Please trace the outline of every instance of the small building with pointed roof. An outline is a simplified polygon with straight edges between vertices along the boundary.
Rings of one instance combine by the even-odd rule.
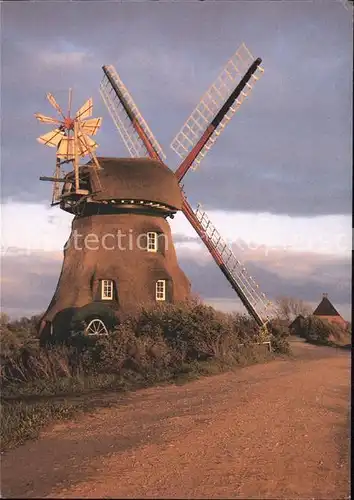
[[[313,315],[318,317],[321,319],[326,320],[331,323],[339,326],[345,329],[347,323],[342,317],[330,301],[327,294],[328,293],[324,293],[321,301],[313,313]]]
[[[288,326],[290,327],[288,328],[294,332],[295,332],[301,329],[305,318],[302,314],[299,314]]]

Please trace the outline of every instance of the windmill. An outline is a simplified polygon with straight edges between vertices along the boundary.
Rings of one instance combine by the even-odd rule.
[[[190,283],[178,263],[168,219],[181,209],[198,234],[228,281],[259,326],[264,327],[272,316],[271,304],[222,238],[200,205],[193,211],[180,184],[188,170],[197,168],[220,134],[248,96],[256,82],[262,74],[261,59],[254,59],[243,43],[203,97],[172,142],[171,147],[182,159],[175,173],[163,163],[165,155],[126,87],[113,66],[103,66],[104,75],[100,87],[100,93],[129,153],[131,158],[95,157],[91,150],[91,160],[86,164],[74,169],[75,179],[79,170],[79,195],[82,191],[81,178],[85,178],[85,189],[79,201],[74,200],[68,180],[73,179],[73,172],[66,174],[61,195],[60,208],[75,215],[70,236],[65,248],[62,269],[54,296],[42,318],[39,333],[44,342],[52,332],[67,332],[82,320],[86,325],[87,335],[107,334],[116,319],[144,304],[156,301],[178,302],[186,300],[190,294]],[[71,143],[66,139],[73,126],[67,127],[65,122],[53,122],[64,135],[59,135],[57,129],[41,139],[52,143],[58,135],[60,139],[55,143],[59,153]],[[117,240],[121,233],[128,235],[129,245],[123,248]],[[76,137],[86,129],[79,118]],[[76,115],[82,119],[86,112],[81,113],[82,107]],[[82,146],[78,145],[75,152],[78,157]],[[78,233],[81,238],[79,247],[76,240]],[[95,235],[95,249],[90,245]],[[65,158],[72,159],[72,151]]]
[[[244,42],[227,63],[217,78],[205,93],[172,142],[170,147],[181,157],[181,162],[175,172],[175,176],[180,186],[182,180],[189,170],[196,170],[207,153],[212,147],[233,116],[250,94],[255,84],[264,72],[261,58],[254,59]],[[218,232],[200,204],[194,212],[182,189],[182,211],[205,245],[216,263],[250,314],[260,327],[264,327],[274,314],[273,305],[259,289],[259,287]],[[165,156],[123,82],[113,66],[103,66],[104,76],[100,86],[100,93],[115,124],[130,154],[134,158],[145,156],[162,162]]]
[[[62,202],[62,196],[60,192],[60,182],[69,182],[63,169],[63,165],[68,164],[73,164],[73,189],[70,189],[70,196],[76,195],[76,202],[84,195],[89,194],[84,190],[80,190],[80,158],[87,156],[91,158],[93,167],[99,170],[100,166],[95,153],[98,145],[90,136],[95,136],[100,127],[102,122],[102,118],[89,118],[92,116],[93,104],[92,98],[88,99],[79,109],[73,117],[71,115],[72,93],[70,88],[68,102],[68,110],[65,116],[62,109],[52,94],[48,92],[47,97],[49,102],[58,113],[59,118],[54,118],[46,116],[40,113],[36,113],[35,116],[39,122],[57,126],[51,131],[37,138],[38,142],[52,148],[56,148],[56,165],[53,177],[42,176],[39,180],[49,181],[53,182],[52,206]]]

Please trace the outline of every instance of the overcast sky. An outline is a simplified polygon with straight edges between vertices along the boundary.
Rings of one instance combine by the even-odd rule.
[[[185,190],[193,206],[201,202],[220,231],[233,246],[239,258],[244,261],[263,290],[273,298],[280,295],[293,295],[316,304],[324,291],[347,318],[350,305],[352,81],[352,15],[343,1],[225,2],[211,2],[3,2],[2,7],[1,56],[2,90],[2,251],[3,308],[16,315],[45,310],[53,293],[60,270],[62,248],[69,234],[71,217],[57,208],[49,208],[51,186],[38,180],[39,175],[51,175],[54,167],[53,151],[38,144],[35,138],[51,129],[35,121],[34,112],[55,113],[44,97],[50,91],[65,108],[68,88],[74,89],[74,107],[78,107],[91,95],[94,100],[94,116],[103,116],[103,126],[97,138],[100,145],[98,153],[104,156],[127,156],[126,151],[98,94],[103,64],[113,64],[130,91],[165,152],[168,166],[175,168],[179,162],[169,144],[202,95],[240,44],[244,41],[255,57],[262,57],[265,73],[197,171],[189,173],[185,179]],[[194,290],[219,307],[231,309],[240,305],[219,271],[198,242],[184,217],[180,215],[171,223],[181,265],[189,276]]]

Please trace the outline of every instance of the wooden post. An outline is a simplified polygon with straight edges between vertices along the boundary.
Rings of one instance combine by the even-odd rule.
[[[78,127],[76,119],[74,122],[74,162],[75,182],[75,191],[77,192],[79,189],[79,164],[78,143]]]

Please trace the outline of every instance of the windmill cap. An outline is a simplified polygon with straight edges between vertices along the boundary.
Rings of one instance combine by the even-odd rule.
[[[180,211],[182,207],[182,196],[179,184],[175,175],[166,165],[161,162],[147,158],[119,158],[99,157],[98,160],[102,169],[97,172],[100,181],[101,187],[100,191],[94,196],[95,201],[102,201],[114,199],[137,200],[146,200],[168,206]],[[90,167],[91,182],[93,186],[95,182],[95,174]]]

